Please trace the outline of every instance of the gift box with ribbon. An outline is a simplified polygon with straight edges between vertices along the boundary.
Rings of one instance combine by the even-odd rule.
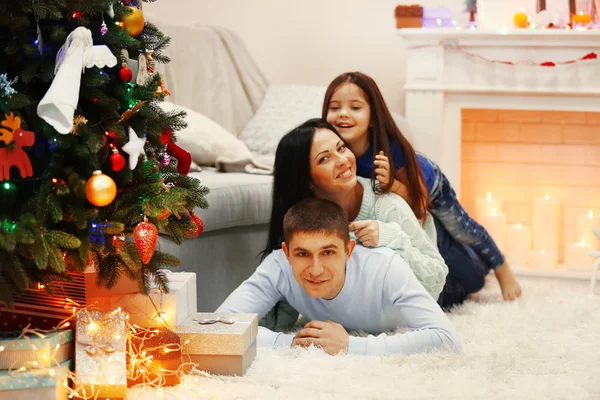
[[[188,356],[190,361],[196,364],[197,368],[218,375],[244,375],[256,356],[256,338],[258,330],[258,314],[208,313],[197,313],[186,320],[184,324],[178,326],[177,331],[180,337],[185,361]]]
[[[76,341],[75,353],[76,357],[78,389],[80,396],[86,398],[109,398],[113,399],[124,398],[126,394],[127,384],[126,355],[126,333],[125,314],[119,311],[105,312],[83,310],[77,316]]]
[[[138,293],[132,294],[106,295],[94,297],[88,295],[87,303],[103,311],[113,311],[119,307],[129,315],[129,322],[133,325],[137,325],[144,328],[155,327],[166,327],[172,329],[181,324],[191,315],[197,312],[196,274],[185,272],[172,272],[168,270],[163,270],[169,280],[169,293],[164,293],[157,288],[152,288],[148,295]]]
[[[94,266],[89,266],[84,270],[86,299],[88,304],[90,303],[89,298],[95,298],[109,296],[138,293],[140,290],[138,282],[123,274],[120,275],[116,283],[110,289],[98,284],[98,274]]]
[[[38,368],[19,370],[6,370],[0,371],[0,399],[21,400],[41,399],[48,400],[67,400],[68,396],[66,387],[67,383],[67,372],[73,368],[73,363],[71,359],[62,363],[58,366],[54,366],[50,368]]]
[[[73,358],[74,349],[73,340],[73,332],[70,330],[61,330],[48,333],[29,333],[22,337],[17,334],[10,335],[0,334],[0,370],[17,369],[23,366],[32,365],[36,365],[39,367],[49,367]]]

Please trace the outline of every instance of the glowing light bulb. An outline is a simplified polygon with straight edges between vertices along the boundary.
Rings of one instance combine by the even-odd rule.
[[[518,230],[521,230],[522,229],[522,225],[519,221],[516,226]]]
[[[549,194],[545,194],[544,197],[545,200],[550,200],[550,195]]]
[[[541,254],[545,254],[546,252],[543,248],[540,252]]]
[[[93,331],[97,328],[97,324],[93,321],[88,324],[88,330]]]

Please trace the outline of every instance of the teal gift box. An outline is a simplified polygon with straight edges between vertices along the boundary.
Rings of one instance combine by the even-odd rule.
[[[0,371],[0,399],[21,400],[41,399],[48,400],[68,400],[67,385],[67,377],[68,371],[73,369],[73,360],[68,360],[56,366],[49,368],[34,369],[22,371],[17,370],[7,371]]]
[[[74,354],[73,334],[73,330],[60,330],[47,333],[43,333],[41,337],[35,334],[27,333],[27,339],[23,338],[0,338],[0,370],[17,369],[25,365],[37,362],[40,367],[48,367],[65,361],[73,358]]]

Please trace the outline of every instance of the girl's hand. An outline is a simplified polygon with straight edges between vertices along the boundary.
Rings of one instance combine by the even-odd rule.
[[[383,187],[387,186],[390,181],[390,165],[388,157],[384,155],[383,151],[380,151],[378,155],[375,156],[374,165],[374,171],[376,175],[376,179],[380,184]]]
[[[379,242],[379,225],[378,221],[374,220],[365,220],[363,221],[354,221],[349,224],[350,231],[354,231],[357,238],[364,246],[371,247],[376,247]]]

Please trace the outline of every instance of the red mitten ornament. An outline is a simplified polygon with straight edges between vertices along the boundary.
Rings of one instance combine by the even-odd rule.
[[[148,222],[146,217],[144,217],[144,221],[139,223],[134,230],[134,241],[144,265],[149,263],[156,248],[158,236],[158,230],[154,224]]]
[[[125,158],[121,155],[117,149],[113,149],[113,153],[109,158],[111,165],[111,167],[114,172],[118,172],[122,170],[124,167],[126,163]]]
[[[168,127],[163,128],[162,133],[159,139],[163,144],[167,145],[166,153],[174,157],[177,161],[177,170],[179,174],[183,175],[187,175],[190,170],[192,159],[191,154],[177,145],[172,140],[173,133],[170,127],[166,126]]]

